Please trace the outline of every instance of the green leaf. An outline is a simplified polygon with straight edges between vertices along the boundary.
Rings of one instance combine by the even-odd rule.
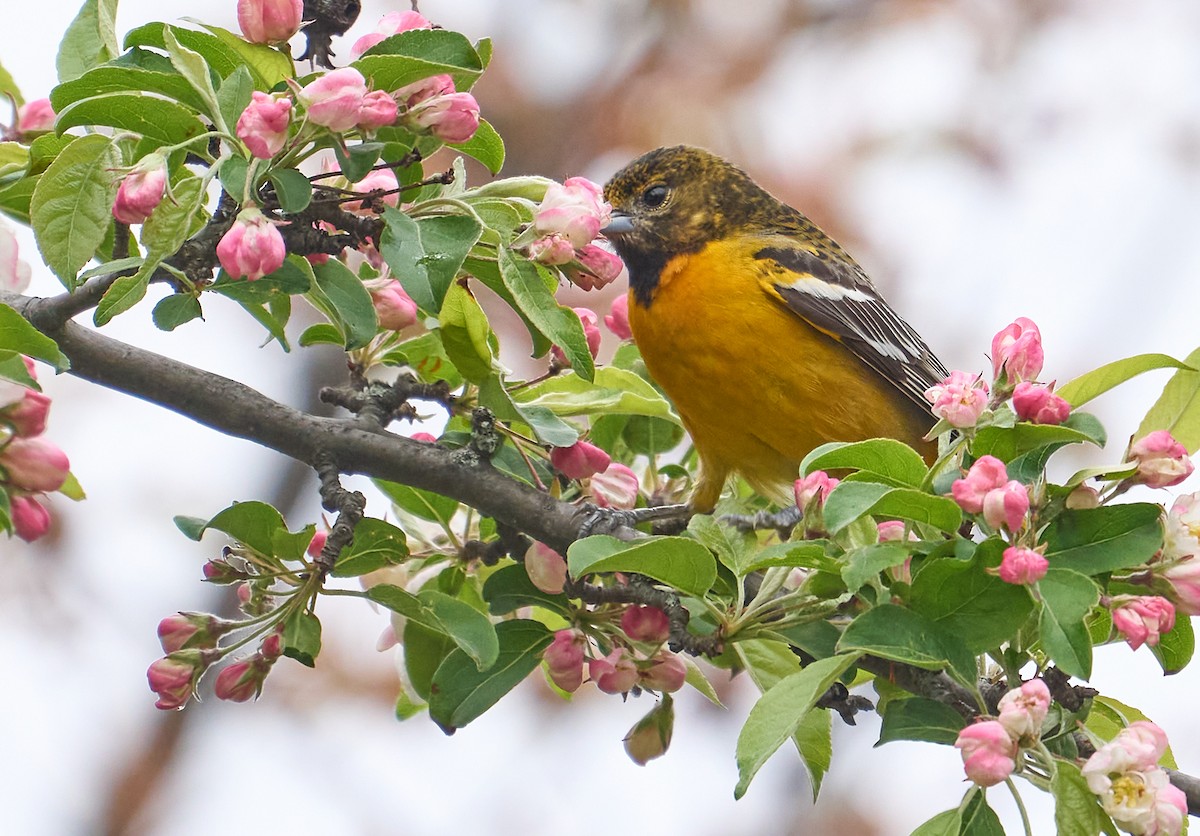
[[[911,836],[959,836],[962,825],[962,812],[958,809],[952,809],[940,813],[923,823],[912,832]]]
[[[295,66],[289,55],[268,45],[250,43],[236,34],[222,28],[200,23],[210,33],[235,56],[236,60],[251,72],[263,90],[270,90],[285,80],[296,76]],[[232,73],[222,73],[223,76],[229,77]],[[192,49],[203,52],[190,44]],[[190,33],[198,36],[204,33]],[[236,66],[233,73],[237,72]]]
[[[380,479],[371,480],[381,492],[399,508],[422,519],[448,524],[460,504],[456,500],[439,494]]]
[[[898,486],[920,487],[928,471],[923,459],[915,450],[899,441],[888,439],[871,439],[866,441],[851,443],[834,442],[817,448],[807,455],[801,465],[801,472],[806,475],[816,470],[852,469],[865,472],[880,478],[872,480]]]
[[[109,138],[99,135],[88,135],[77,140],[64,149],[39,179],[30,204],[30,217],[38,247],[46,264],[69,290],[74,290],[78,273],[95,254],[112,222],[111,210],[117,187],[113,171],[121,164],[119,154]]]
[[[636,572],[652,578],[686,594],[704,595],[716,580],[716,562],[710,552],[702,545],[694,540],[681,537],[653,537],[627,543],[608,536],[590,536],[575,542],[568,548],[567,560],[571,577],[579,578],[587,574],[606,572]]]
[[[1041,538],[1047,547],[1046,556],[1052,566],[1071,569],[1089,576],[1137,566],[1149,560],[1162,547],[1163,535],[1160,506],[1149,503],[1132,503],[1088,509],[1065,510],[1048,525]]]
[[[88,70],[116,57],[120,53],[115,32],[115,21],[117,9],[117,0],[85,0],[76,16],[68,27],[60,44],[56,60],[56,67],[59,81],[69,81],[82,75]]]
[[[56,129],[59,133],[76,126],[106,126],[138,134],[159,145],[177,145],[205,133],[206,128],[192,109],[172,101],[137,92],[118,92],[100,95],[74,102],[57,115]]]
[[[1136,721],[1149,721],[1148,717],[1138,709],[1106,696],[1098,695],[1093,698],[1092,709],[1085,722],[1086,728],[1104,741],[1111,741],[1120,731]],[[1172,749],[1169,745],[1159,763],[1166,768],[1178,769],[1178,765],[1173,755]]]
[[[212,529],[224,532],[237,541],[263,555],[273,555],[273,542],[276,532],[287,531],[286,524],[281,514],[271,505],[257,501],[238,502],[221,511],[207,522],[205,529]]]
[[[461,385],[462,377],[446,353],[438,329],[434,329],[419,336],[405,341],[384,356],[384,362],[390,365],[408,365],[425,382],[446,381],[452,390]]]
[[[147,261],[137,273],[118,277],[107,290],[95,309],[93,320],[98,327],[105,325],[117,315],[130,309],[143,299],[147,291],[151,274],[160,262],[157,258],[152,261]]]
[[[859,657],[856,653],[816,661],[801,670],[786,677],[765,692],[752,709],[739,735],[737,750],[739,780],[734,793],[736,798],[742,798],[756,773],[771,755],[797,731],[800,723],[829,686]]]
[[[978,549],[975,558],[968,562],[950,559],[931,560],[914,576],[908,603],[912,610],[921,614],[943,629],[962,640],[970,651],[977,653],[999,647],[1004,642],[1010,640],[1028,619],[1035,605],[1026,587],[1007,583],[988,573],[989,563],[999,564],[999,553],[1005,547],[1001,541],[991,540]],[[995,552],[995,560],[987,560],[987,552]]]
[[[54,341],[38,331],[14,309],[4,304],[0,304],[0,349],[12,351],[42,360],[52,365],[59,371],[64,371],[70,367],[70,363],[66,356],[60,352]]]
[[[456,647],[452,640],[443,633],[429,629],[416,622],[408,621],[404,627],[404,662],[406,671],[416,693],[420,698],[427,701],[430,696],[433,677],[438,667]]]
[[[955,531],[962,524],[962,511],[953,500],[909,488],[896,488],[879,483],[859,481],[842,481],[827,497],[823,510],[823,518],[828,532],[836,534],[867,514],[926,523],[944,531]]]
[[[221,82],[216,94],[216,102],[218,110],[227,127],[232,131],[236,131],[236,125],[245,108],[250,104],[254,90],[254,81],[249,71],[244,66],[239,68]]]
[[[10,72],[0,64],[0,95],[10,96],[17,106],[23,105],[25,101],[19,89]]]
[[[1043,600],[1038,625],[1042,648],[1065,673],[1085,679],[1090,679],[1092,661],[1092,645],[1084,618],[1099,601],[1100,590],[1091,579],[1078,572],[1062,568],[1052,568],[1037,584],[1038,591]]]
[[[339,555],[331,573],[334,577],[357,577],[387,566],[398,564],[408,557],[409,553],[405,532],[388,522],[364,516],[355,527],[353,540]]]
[[[1056,393],[1076,408],[1134,377],[1149,371],[1162,368],[1188,369],[1186,364],[1165,354],[1147,353],[1111,362],[1083,374],[1060,387]]]
[[[704,546],[716,554],[718,560],[738,577],[742,577],[747,574],[744,568],[756,551],[751,548],[756,541],[751,533],[744,533],[731,526],[720,523],[714,517],[707,515],[694,515],[688,523],[688,531]]]
[[[458,91],[468,91],[481,74],[484,65],[476,50],[463,35],[446,29],[428,30],[408,30],[389,37],[375,45],[351,65],[360,71],[369,81],[372,89],[392,90],[434,75],[450,74]]]
[[[970,450],[974,456],[992,455],[1007,463],[1020,456],[1043,447],[1073,443],[1090,443],[1103,447],[1103,429],[1094,418],[1086,413],[1073,413],[1062,425],[1041,425],[1022,422],[1012,427],[989,426],[980,429]]]
[[[291,168],[273,170],[270,175],[270,179],[274,187],[281,209],[285,212],[293,213],[300,212],[307,208],[311,201],[313,190],[311,181],[298,170]]]
[[[886,542],[853,549],[847,554],[840,571],[841,576],[849,592],[857,592],[862,586],[885,570],[903,564],[912,554],[911,546],[898,542]]]
[[[246,159],[240,156],[233,156],[224,159],[219,165],[218,176],[224,190],[240,202],[244,200],[247,192],[247,180],[249,165]]]
[[[331,259],[323,264],[312,267],[315,281],[307,296],[314,305],[340,327],[345,337],[345,348],[350,349],[361,348],[371,341],[378,330],[378,319],[370,295],[359,278],[339,260]]]
[[[298,610],[284,622],[283,644],[284,644],[283,654],[309,667],[314,667],[321,648],[321,624],[315,615],[305,610]]]
[[[448,288],[458,274],[468,253],[479,239],[483,229],[475,219],[466,215],[438,215],[415,219],[388,206],[383,215],[385,226],[380,245],[382,255],[407,292],[422,310],[433,313],[440,310]]]
[[[1156,430],[1165,429],[1192,454],[1200,449],[1200,372],[1180,369],[1168,381],[1159,398],[1146,414],[1134,435],[1135,440]],[[1196,348],[1184,361],[1191,369],[1200,368],[1200,348]]]
[[[210,71],[205,59],[198,53],[181,45],[168,28],[164,33],[165,46],[172,64],[182,77],[187,80],[205,104],[200,110],[215,119],[220,113]],[[227,126],[231,131],[234,122]]]
[[[149,23],[126,33],[124,47],[147,46],[166,50],[165,33],[168,29],[180,44],[200,54],[223,80],[228,77],[245,65],[252,75],[257,89],[267,91],[286,78],[294,76],[290,59],[270,47],[250,44],[233,34],[215,27],[205,27],[223,36],[159,23]],[[269,63],[274,69],[264,69]]]
[[[206,103],[188,81],[176,73],[168,61],[165,66],[155,69],[133,65],[119,65],[111,64],[93,69],[76,79],[60,84],[50,92],[51,103],[56,112],[60,112],[74,102],[104,94],[118,92],[141,91],[155,93],[188,106],[197,111],[204,111]]]
[[[883,715],[880,737],[875,746],[898,740],[916,740],[951,745],[956,741],[958,734],[966,725],[964,719],[952,708],[941,702],[920,697],[890,700]]]
[[[1195,637],[1191,619],[1186,617],[1178,617],[1172,629],[1161,636],[1159,644],[1149,647],[1152,653],[1158,661],[1165,675],[1178,674],[1191,660],[1195,651]]]
[[[987,804],[985,793],[977,792],[970,799],[963,813],[960,836],[1005,836],[1005,831],[995,811]]]
[[[453,284],[445,295],[439,316],[439,332],[446,355],[466,380],[481,384],[491,376],[498,347],[486,315],[469,289],[458,284]]]
[[[854,619],[847,627],[837,645],[838,652],[856,652],[868,654],[930,670],[938,670],[949,667],[953,676],[973,685],[975,677],[975,658],[959,637],[944,629],[917,612],[892,604],[884,604],[875,607]]]
[[[496,631],[488,617],[464,602],[433,589],[424,589],[416,596],[399,587],[387,584],[377,584],[367,591],[368,598],[427,628],[448,635],[460,650],[468,656],[478,671],[485,670],[495,663],[499,652]]]
[[[669,404],[653,386],[633,372],[609,366],[598,368],[592,380],[587,380],[574,373],[566,373],[558,375],[514,393],[514,398],[519,404],[542,406],[563,417],[601,413],[605,415],[622,414],[665,418],[677,424],[679,420]]]
[[[485,671],[480,671],[460,648],[447,655],[433,676],[429,703],[430,716],[448,735],[480,716],[539,666],[542,653],[552,640],[551,632],[539,623],[526,620],[512,620],[495,625],[499,651],[496,663]]]
[[[160,203],[142,226],[140,240],[147,251],[147,261],[154,256],[165,258],[175,254],[192,233],[197,213],[202,207],[206,196],[201,178],[188,175],[174,184],[169,195]]]
[[[557,283],[542,267],[514,253],[510,249],[504,248],[499,251],[499,265],[502,278],[517,307],[548,340],[562,349],[573,369],[583,380],[592,381],[595,376],[594,364],[580,320],[574,311],[558,303],[551,289]]]
[[[470,139],[461,143],[449,143],[449,146],[475,159],[485,166],[493,175],[497,174],[502,167],[505,159],[505,147],[502,139],[493,126],[484,119],[480,119],[479,127]]]
[[[684,435],[684,429],[675,422],[660,418],[633,415],[629,417],[622,432],[622,439],[633,454],[651,456],[670,451],[680,444]]]
[[[1113,824],[1100,805],[1098,796],[1091,791],[1079,768],[1074,764],[1057,758],[1054,762],[1055,769],[1051,779],[1050,791],[1055,801],[1055,823],[1058,836],[1095,836],[1103,832],[1115,834]]]
[[[328,344],[342,347],[344,342],[340,331],[334,326],[327,323],[318,323],[307,328],[301,335],[298,341],[301,346],[305,347],[322,344]]]
[[[546,593],[534,586],[522,564],[504,566],[491,574],[485,582],[482,591],[482,597],[488,604],[490,614],[498,616],[506,615],[522,607],[534,605],[566,617],[570,613],[571,607],[566,595]]]
[[[29,372],[20,353],[10,349],[0,349],[0,378],[18,383],[23,386],[39,392],[43,389]]]

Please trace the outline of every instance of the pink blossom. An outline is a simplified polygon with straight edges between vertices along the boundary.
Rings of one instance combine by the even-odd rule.
[[[536,233],[542,236],[557,234],[566,238],[575,249],[581,249],[590,243],[608,221],[612,208],[603,200],[601,188],[590,180],[580,177],[572,177],[560,184],[551,182],[534,216],[533,227]]]
[[[0,425],[7,423],[18,437],[31,437],[39,435],[45,430],[51,399],[43,393],[30,389],[25,389],[22,399],[15,404],[0,410]]]
[[[239,26],[247,41],[259,44],[265,44],[286,41],[299,31],[303,13],[303,0],[237,0],[237,15]]]
[[[0,451],[0,480],[20,490],[33,493],[51,492],[60,489],[69,474],[69,461],[64,452],[56,446],[40,437],[22,438],[11,439]]]
[[[996,530],[1004,526],[1011,532],[1019,531],[1030,506],[1028,491],[1022,483],[1012,479],[999,488],[989,491],[984,498],[982,511],[985,521]]]
[[[244,702],[257,697],[261,692],[265,677],[271,668],[265,659],[256,655],[227,665],[218,674],[213,688],[214,694],[218,699],[236,702]]]
[[[1040,332],[1035,323],[1027,318],[1020,317],[995,335],[991,346],[994,380],[999,387],[1002,382],[1009,388],[1019,382],[1035,380],[1042,369],[1044,358]]]
[[[1157,765],[1167,747],[1167,737],[1158,726],[1147,721],[1136,721],[1094,752],[1082,769],[1082,774],[1090,790],[1098,796],[1103,809],[1123,830],[1138,834],[1179,834],[1186,811],[1186,797],[1170,783],[1167,773]]]
[[[610,308],[610,313],[604,317],[604,323],[611,332],[621,340],[632,340],[632,333],[629,322],[629,297],[627,293],[622,293],[614,299]]]
[[[1004,487],[1008,481],[1007,471],[1003,462],[991,455],[984,455],[974,462],[965,477],[955,480],[951,487],[952,497],[966,513],[977,514],[982,513],[985,499],[990,491]]]
[[[51,130],[54,126],[56,115],[48,98],[41,98],[27,102],[17,110],[17,131],[22,134],[38,133]]]
[[[398,280],[386,276],[364,282],[376,311],[380,329],[392,331],[400,331],[418,322],[418,306],[405,291]]]
[[[314,534],[310,542],[306,548],[306,552],[311,558],[316,558],[320,555],[326,544],[329,532],[323,529],[318,529]]]
[[[10,512],[13,528],[17,536],[27,542],[33,542],[46,534],[49,530],[51,523],[51,517],[49,511],[38,501],[32,497],[21,495],[10,496]]]
[[[412,11],[386,13],[378,22],[374,31],[357,39],[351,48],[352,57],[357,58],[374,46],[389,37],[398,33],[415,29],[430,29],[432,24],[418,12]]]
[[[1188,556],[1173,564],[1164,570],[1157,572],[1158,576],[1167,581],[1170,586],[1169,594],[1177,610],[1188,616],[1200,615],[1200,557]]]
[[[561,554],[542,543],[535,541],[526,552],[524,558],[525,569],[533,585],[543,592],[550,594],[558,594],[562,592],[567,578],[567,564]]]
[[[587,308],[577,307],[572,309],[580,320],[590,354],[594,358],[598,355],[602,337],[598,327],[599,318],[596,313]],[[560,366],[570,366],[570,362],[565,353],[559,346],[553,346],[551,354]]]
[[[250,206],[240,212],[234,224],[219,241],[216,250],[221,265],[233,279],[245,277],[252,282],[281,268],[286,256],[286,248],[281,234],[275,225],[256,207]]]
[[[580,631],[572,629],[564,629],[556,632],[551,643],[543,653],[543,657],[547,665],[547,673],[556,686],[570,694],[579,688],[583,680],[584,652],[586,645],[586,638]]]
[[[969,779],[980,786],[988,787],[1004,781],[1014,770],[1017,751],[1017,741],[1012,738],[1004,725],[995,720],[987,720],[968,726],[960,732],[954,745],[961,750],[966,774]]]
[[[306,108],[308,120],[317,125],[325,127],[334,132],[345,132],[358,125],[363,100],[367,93],[366,81],[359,71],[351,67],[344,67],[326,73],[299,90],[298,98]]]
[[[682,688],[685,682],[687,670],[686,665],[683,660],[678,654],[665,649],[659,651],[650,661],[649,665],[641,669],[639,673],[639,685],[649,690],[665,693],[672,693]]]
[[[1168,559],[1200,554],[1200,492],[1177,496],[1166,518],[1163,554]]]
[[[390,167],[370,170],[363,178],[352,185],[353,191],[365,194],[375,191],[390,193],[378,198],[378,202],[394,207],[399,203],[397,190],[399,186],[398,179],[394,171]],[[348,201],[342,205],[348,211],[359,213],[372,213],[372,208],[364,205],[365,201]]]
[[[1006,693],[999,701],[999,716],[998,721],[1014,739],[1039,737],[1052,700],[1049,690],[1043,680],[1035,678]]]
[[[1019,419],[1037,424],[1055,425],[1060,424],[1070,415],[1070,403],[1052,392],[1053,383],[1044,385],[1023,381],[1016,385],[1012,397],[1013,408]]]
[[[123,224],[143,224],[162,200],[166,190],[167,180],[166,159],[161,154],[153,153],[143,158],[124,178],[119,186],[112,210],[113,216]]]
[[[460,143],[469,140],[476,132],[480,123],[480,112],[478,103],[471,93],[457,92],[430,97],[420,102],[409,109],[405,115],[405,123],[415,130],[428,132],[441,141],[452,143]]]
[[[536,239],[530,243],[527,249],[527,254],[530,259],[539,263],[552,266],[563,265],[573,260],[575,256],[575,250],[569,239],[559,234],[555,233]]]
[[[254,156],[261,159],[270,159],[281,151],[287,138],[288,131],[293,103],[289,97],[275,97],[259,91],[253,91],[251,102],[244,110],[237,122],[236,133]]]
[[[1171,602],[1160,596],[1120,596],[1114,599],[1111,614],[1114,627],[1122,635],[1133,651],[1137,649],[1144,643],[1153,646],[1159,643],[1161,634],[1169,632],[1175,625],[1175,609]]]
[[[953,426],[959,428],[965,428],[974,426],[985,409],[988,401],[988,389],[981,376],[955,370],[940,383],[927,389],[924,393],[925,398],[932,404],[932,411],[934,415],[945,420]]]
[[[877,529],[878,543],[909,540],[914,541],[919,540],[913,532],[908,531],[906,539],[906,531],[908,526],[903,520],[888,520],[877,523]]]
[[[605,286],[620,276],[624,268],[624,264],[618,256],[595,244],[589,244],[574,252],[574,261],[566,265],[564,272],[571,283],[585,290],[594,290]]]
[[[622,630],[631,640],[653,643],[662,643],[668,639],[670,627],[669,620],[665,612],[657,607],[637,605],[629,605],[621,614],[620,625]]]
[[[28,287],[31,277],[31,270],[30,265],[19,257],[19,247],[15,234],[6,222],[0,221],[0,290],[16,293],[23,293]]]
[[[825,471],[817,470],[795,481],[793,487],[794,498],[797,506],[803,511],[815,500],[818,507],[823,505],[829,494],[841,481],[830,477]]]
[[[1002,560],[998,570],[999,577],[1006,583],[1026,585],[1034,583],[1045,576],[1049,565],[1047,559],[1036,550],[1022,547],[1010,546],[1004,550]]]
[[[636,665],[624,647],[616,647],[606,657],[588,660],[589,676],[601,691],[611,694],[619,694],[626,693],[638,683],[639,673]]]
[[[431,98],[456,92],[455,85],[451,76],[447,74],[439,74],[422,79],[404,86],[394,91],[392,95],[396,101],[410,108],[421,102]]]
[[[1154,488],[1171,487],[1185,480],[1194,471],[1194,466],[1189,457],[1186,448],[1174,439],[1167,430],[1157,430],[1135,441],[1130,447],[1129,454],[1138,467],[1137,473],[1130,477],[1132,481]]]
[[[568,479],[584,479],[606,470],[611,463],[611,457],[602,449],[585,441],[579,441],[568,447],[557,447],[550,450],[550,464]]]
[[[639,490],[639,481],[637,475],[626,465],[614,462],[604,471],[592,477],[590,484],[594,502],[601,507],[609,507],[628,510],[636,506]]]
[[[389,94],[383,91],[371,91],[364,96],[361,103],[358,119],[358,126],[361,130],[370,131],[393,124],[396,120],[398,111],[396,100]]]

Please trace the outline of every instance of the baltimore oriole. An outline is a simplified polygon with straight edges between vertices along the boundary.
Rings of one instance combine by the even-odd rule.
[[[777,200],[740,169],[712,153],[690,146],[659,148],[633,161],[608,181],[603,193],[614,209],[605,233],[629,269],[630,326],[649,373],[675,404],[699,455],[702,472],[689,504],[692,511],[711,512],[730,473],[739,473],[757,490],[771,497],[785,497],[804,456],[822,443],[884,437],[899,439],[931,455],[932,445],[921,438],[935,422],[923,393],[948,373],[920,336],[882,298],[858,264],[803,214]]]

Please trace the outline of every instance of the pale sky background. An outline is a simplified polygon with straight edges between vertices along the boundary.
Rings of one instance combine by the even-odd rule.
[[[1106,361],[1149,350],[1184,356],[1200,342],[1196,311],[1200,240],[1200,5],[1182,0],[1098,0],[1025,5],[980,2],[909,4],[914,13],[847,45],[798,35],[764,82],[744,96],[724,127],[731,147],[754,149],[741,163],[763,179],[812,181],[852,136],[879,143],[829,194],[857,243],[853,251],[892,301],[954,368],[982,369],[991,334],[1017,316],[1031,316],[1044,332],[1047,375],[1063,381]],[[927,744],[890,744],[873,750],[879,722],[869,715],[854,729],[835,722],[834,766],[815,810],[795,754],[785,748],[765,767],[742,802],[733,802],[735,738],[753,698],[748,688],[734,688],[725,713],[684,691],[671,753],[643,769],[626,760],[619,740],[651,702],[586,695],[567,706],[529,684],[450,739],[422,716],[398,724],[377,692],[347,699],[340,680],[386,681],[392,655],[373,650],[385,618],[357,602],[338,600],[321,605],[331,661],[314,673],[283,659],[257,704],[195,703],[177,765],[132,833],[442,834],[612,833],[616,830],[697,834],[814,832],[852,807],[882,835],[902,834],[957,802],[964,785],[957,751]],[[160,721],[143,672],[159,654],[154,627],[170,611],[214,607],[213,589],[198,583],[200,565],[221,548],[217,537],[195,545],[175,532],[173,514],[210,515],[236,499],[267,498],[280,480],[276,455],[194,426],[180,417],[64,377],[44,382],[56,400],[48,436],[67,451],[90,499],[76,507],[54,500],[65,525],[52,549],[0,541],[0,653],[7,671],[0,697],[0,833],[30,834],[99,833],[113,776]],[[613,40],[613,20],[642,9],[636,2],[425,0],[421,11],[439,24],[496,40],[495,60],[551,102],[567,102],[631,49]],[[287,403],[301,404],[302,373],[236,308],[209,302],[206,321],[165,336],[151,327],[148,304],[116,320],[106,332],[244,381]],[[1200,724],[1194,712],[1200,665],[1165,680],[1149,653],[1120,645],[1098,651],[1094,687],[1140,708],[1167,729],[1182,769],[1200,775]],[[54,51],[75,3],[7,3],[0,35],[0,60],[32,99],[54,85]],[[1159,372],[1096,402],[1113,441],[1098,462],[1115,460],[1166,376]],[[117,30],[188,15],[235,29],[232,0],[124,0]],[[787,4],[699,3],[733,45]],[[382,13],[408,3],[365,2],[359,22],[338,49],[343,58]],[[640,148],[617,148],[577,172],[602,181]],[[1024,793],[1038,833],[1053,832],[1049,799],[1029,787]],[[58,292],[26,235],[24,254],[35,266],[34,293]],[[1036,27],[1016,32],[1017,8],[1052,7]],[[1020,829],[1005,793],[989,795],[1012,833]],[[976,140],[991,157],[981,166],[971,142],[930,143],[940,133]],[[306,512],[289,520],[297,528],[318,516],[314,479]],[[666,141],[695,141],[683,128]]]

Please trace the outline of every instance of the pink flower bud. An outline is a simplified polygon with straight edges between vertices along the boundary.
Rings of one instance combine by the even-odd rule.
[[[544,652],[543,657],[547,665],[548,675],[555,685],[570,694],[579,688],[583,680],[584,650],[587,642],[585,636],[577,630],[570,629],[556,631],[552,642]]]
[[[412,440],[424,443],[437,443],[437,437],[427,432],[417,432],[408,437]]]
[[[69,474],[69,461],[64,452],[56,446],[40,437],[34,438],[14,438],[0,450],[0,480],[20,490],[33,493],[51,492],[60,489]]]
[[[1039,737],[1051,702],[1051,696],[1049,690],[1043,681],[1035,678],[1006,693],[999,702],[999,722],[1014,739]]]
[[[290,98],[284,97],[277,98],[259,91],[253,91],[251,102],[244,110],[237,122],[236,133],[254,156],[261,159],[270,159],[281,151],[287,138],[293,104]]]
[[[23,293],[28,287],[31,277],[31,270],[30,265],[19,257],[19,248],[17,239],[14,233],[7,223],[0,221],[0,290],[16,293]]]
[[[427,99],[456,92],[455,86],[451,76],[447,74],[440,74],[419,80],[395,90],[392,95],[396,101],[409,108]]]
[[[557,594],[562,592],[567,578],[567,565],[565,560],[559,553],[542,543],[535,541],[525,554],[524,563],[528,576],[535,587],[548,594]]]
[[[608,221],[612,208],[603,200],[601,187],[589,180],[581,177],[568,178],[563,184],[552,183],[548,188],[534,216],[533,228],[540,236],[559,234],[569,240],[573,248],[581,249],[590,243]]]
[[[16,129],[21,135],[50,131],[54,126],[56,115],[48,98],[40,98],[28,102],[18,108],[17,115],[17,122]]]
[[[46,534],[49,530],[51,522],[51,517],[49,512],[42,504],[32,497],[19,495],[10,496],[10,510],[13,527],[17,536],[27,542],[33,542]]]
[[[361,130],[370,131],[393,124],[396,120],[398,110],[396,102],[391,95],[383,91],[370,91],[363,97],[360,107],[358,119],[358,126]]]
[[[1170,586],[1169,594],[1177,610],[1189,616],[1200,615],[1200,557],[1188,556],[1156,574],[1168,582]]]
[[[1042,554],[1033,549],[1011,546],[1004,550],[1002,560],[998,570],[999,576],[1005,583],[1025,585],[1032,584],[1045,576],[1048,568],[1048,561]]]
[[[257,655],[229,664],[220,671],[214,684],[214,694],[218,699],[236,702],[244,702],[257,697],[261,692],[266,675],[270,669],[270,664]]]
[[[43,393],[30,389],[25,389],[23,398],[15,404],[0,411],[0,424],[8,423],[12,428],[15,435],[23,437],[37,436],[44,432],[51,402],[50,398]]]
[[[318,529],[314,534],[309,544],[306,549],[306,553],[311,557],[315,558],[319,556],[326,544],[329,532],[323,529]]]
[[[353,191],[365,194],[373,192],[391,192],[391,194],[385,194],[376,201],[349,201],[341,205],[348,211],[364,214],[374,214],[374,210],[368,205],[363,204],[379,202],[394,207],[398,206],[398,195],[396,191],[399,187],[398,179],[394,171],[390,168],[374,169],[350,187]]]
[[[161,644],[165,652],[169,653],[190,648],[206,649],[216,647],[219,638],[233,628],[235,624],[206,613],[182,612],[162,619],[158,625],[157,632]]]
[[[160,154],[153,153],[143,158],[125,177],[119,186],[112,210],[113,216],[123,224],[137,224],[144,223],[164,197],[167,181],[166,159]]]
[[[277,631],[265,636],[260,645],[258,653],[266,662],[273,662],[279,658],[282,654],[283,649],[282,634]]]
[[[817,507],[822,506],[830,493],[841,481],[831,477],[824,471],[815,471],[794,482],[793,489],[796,504],[802,511],[809,507],[810,503],[816,502]]]
[[[639,672],[639,684],[646,689],[663,693],[673,693],[683,687],[687,671],[686,664],[677,654],[667,650],[661,650],[650,660],[650,664]]]
[[[155,707],[165,710],[181,708],[193,694],[197,681],[215,657],[211,651],[185,650],[172,653],[154,662],[147,670],[149,688],[159,696]]]
[[[1080,485],[1074,489],[1068,495],[1065,501],[1065,506],[1070,509],[1088,509],[1100,507],[1101,502],[1099,492],[1094,488],[1084,485]]]
[[[470,93],[461,92],[435,96],[418,103],[405,114],[405,123],[415,130],[426,131],[444,142],[455,143],[465,142],[474,135],[480,125],[480,113],[478,103]]]
[[[624,268],[624,264],[618,256],[594,244],[589,244],[574,252],[574,262],[566,265],[564,271],[568,279],[577,286],[588,291],[603,287],[618,278]]]
[[[908,527],[904,521],[900,520],[888,520],[877,523],[877,530],[878,542],[897,542],[906,540],[913,541],[919,540],[914,533],[909,530],[906,538],[905,533]]]
[[[991,348],[994,378],[998,388],[1002,383],[1009,388],[1019,382],[1035,380],[1042,369],[1044,358],[1040,332],[1035,323],[1027,318],[1021,316],[994,336]]]
[[[557,233],[537,238],[527,247],[527,254],[530,259],[539,263],[552,266],[565,265],[574,258],[575,251],[574,247],[568,239]]]
[[[224,559],[215,559],[206,562],[202,569],[203,581],[221,585],[225,585],[248,578],[247,574],[235,568]]]
[[[644,765],[649,761],[665,754],[670,744],[673,733],[674,714],[673,705],[669,700],[664,699],[644,717],[629,731],[624,739],[624,747],[627,754],[637,765]]]
[[[357,39],[351,48],[351,54],[353,58],[357,58],[374,46],[388,37],[398,33],[414,29],[431,29],[431,23],[416,11],[405,11],[403,12],[391,12],[383,16],[378,23],[374,31]]]
[[[1113,599],[1111,615],[1114,628],[1119,632],[1133,650],[1138,649],[1143,643],[1153,646],[1159,643],[1161,635],[1173,629],[1175,622],[1175,607],[1166,599],[1159,596],[1119,596]]]
[[[954,745],[961,750],[966,774],[969,779],[980,786],[988,787],[1004,781],[1014,770],[1017,751],[1017,741],[1012,738],[1004,725],[994,719],[975,723],[960,732]]]
[[[588,660],[589,676],[601,691],[611,694],[622,694],[627,692],[637,684],[639,676],[636,664],[629,656],[625,648],[616,647],[606,657]]]
[[[996,529],[1006,527],[1011,533],[1020,530],[1030,506],[1030,502],[1027,489],[1022,483],[1012,480],[1001,487],[990,491],[984,497],[982,512],[987,524]]]
[[[614,462],[604,471],[592,477],[590,485],[594,502],[601,507],[609,507],[628,510],[636,506],[639,490],[639,481],[637,475],[626,465]]]
[[[602,337],[598,327],[599,318],[596,313],[587,308],[577,307],[572,309],[580,319],[590,354],[594,358],[598,355]],[[551,355],[560,366],[567,367],[571,364],[562,349],[558,346],[552,346]]]
[[[305,106],[308,120],[317,125],[325,127],[334,132],[348,131],[358,124],[363,99],[367,92],[365,78],[353,67],[344,67],[326,73],[302,88],[298,95],[300,102]]]
[[[1057,425],[1066,420],[1070,413],[1070,404],[1052,391],[1053,384],[1043,385],[1022,381],[1015,388],[1012,397],[1013,408],[1019,419],[1037,424]]]
[[[988,388],[980,376],[955,370],[939,384],[928,388],[924,393],[925,398],[931,403],[933,414],[958,428],[967,428],[975,425],[987,405]]]
[[[623,611],[620,621],[621,630],[632,640],[653,643],[662,643],[669,638],[670,625],[668,617],[663,610],[652,606],[630,605]]]
[[[1171,487],[1184,481],[1195,470],[1184,446],[1175,440],[1167,430],[1157,430],[1137,440],[1131,445],[1129,454],[1138,466],[1137,472],[1130,479],[1136,483],[1155,488]]]
[[[966,513],[977,514],[982,512],[985,498],[990,491],[1004,487],[1008,480],[1006,468],[1003,462],[992,456],[986,455],[979,458],[971,467],[965,477],[954,481],[952,485],[952,497]]]
[[[604,317],[604,323],[611,332],[621,340],[631,340],[633,335],[629,323],[629,307],[628,294],[622,293],[614,299],[610,309],[610,313]]]
[[[256,207],[251,206],[240,211],[234,224],[219,241],[216,250],[221,265],[233,279],[245,277],[252,282],[281,268],[286,256],[286,248],[281,234],[275,225]]]
[[[400,331],[419,322],[418,306],[405,291],[398,280],[387,276],[372,280],[368,280],[364,282],[376,311],[380,328],[384,330]]]
[[[611,458],[603,449],[584,441],[579,441],[569,447],[558,447],[551,450],[550,455],[551,465],[568,479],[584,479],[606,470],[611,463]]]
[[[299,30],[303,14],[303,0],[237,0],[237,16],[239,25],[246,40],[252,43],[263,44],[282,42],[288,40]]]

